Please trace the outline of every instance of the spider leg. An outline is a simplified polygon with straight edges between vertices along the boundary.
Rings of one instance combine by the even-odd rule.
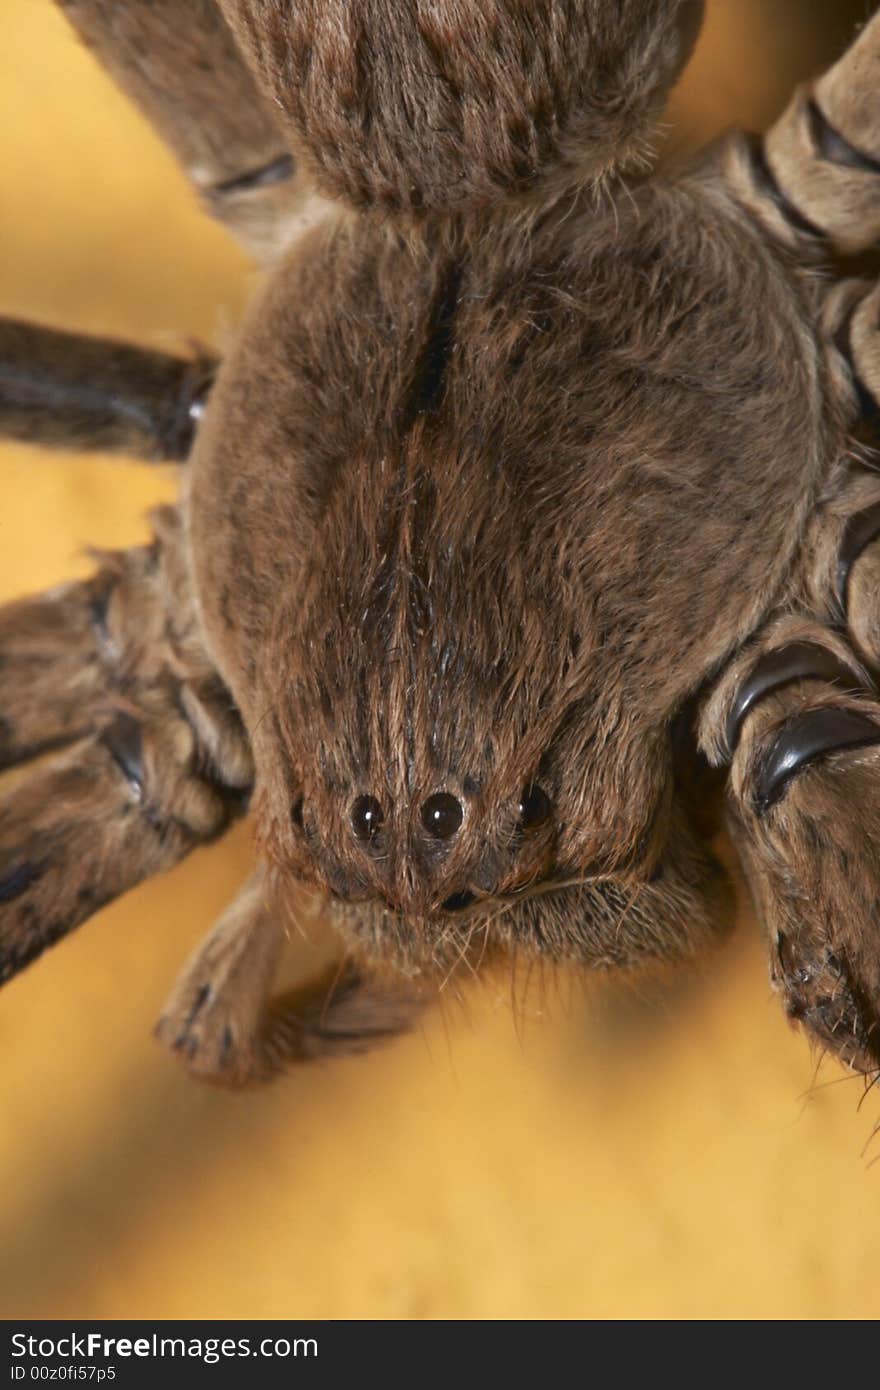
[[[0,769],[14,766],[58,745],[73,742],[109,722],[117,708],[137,705],[155,684],[179,670],[203,684],[211,680],[211,667],[200,651],[181,550],[181,521],[174,508],[162,508],[153,515],[157,539],[150,545],[102,555],[102,566],[92,579],[59,586],[45,594],[27,597],[0,607]]]
[[[388,984],[365,977],[352,965],[334,966],[318,979],[271,998],[270,991],[284,940],[283,914],[274,902],[265,870],[256,872],[188,962],[167,1003],[155,1035],[181,1058],[187,1068],[202,1079],[238,1086],[271,1079],[290,1065],[319,1058],[364,1052],[409,1030],[428,997],[410,981]]]
[[[784,247],[789,267],[800,262],[814,269],[829,260],[829,253],[848,255],[868,250],[880,240],[880,16],[869,21],[841,59],[816,81],[798,88],[785,112],[763,136],[733,133],[715,149],[708,170],[720,173],[725,190],[776,245]],[[794,275],[793,286],[810,314],[816,311],[836,392],[853,425],[859,418],[875,425],[880,421],[880,287],[864,280],[843,280],[827,291],[817,278]]]
[[[880,699],[872,670],[857,656],[845,634],[824,621],[793,613],[778,619],[728,667],[703,709],[699,727],[703,749],[715,765],[729,763],[728,806],[730,828],[768,939],[772,977],[790,1017],[802,1023],[819,1042],[857,1070],[872,1071],[880,1064]],[[828,531],[841,534],[840,518],[833,518]],[[873,507],[880,492],[875,481]]]
[[[862,280],[846,279],[835,284],[826,296],[821,315],[821,325],[827,348],[827,355],[838,399],[842,402],[852,424],[862,421],[876,429],[880,422],[880,284]]]
[[[150,461],[178,461],[186,459],[217,364],[207,359],[188,360],[110,340],[62,332],[9,319],[0,319],[0,435],[50,447],[115,452]]]
[[[209,212],[229,229],[251,255],[261,262],[273,261],[298,232],[307,213],[308,189],[298,173],[284,135],[270,104],[253,79],[214,0],[101,0],[56,0],[73,27],[128,97],[136,104],[174,153]]]
[[[8,979],[96,911],[148,877],[175,864],[197,845],[215,839],[244,804],[242,796],[197,772],[198,749],[186,723],[165,718],[147,721],[122,713],[98,737],[77,745],[31,774],[0,800],[0,982]]]
[[[843,524],[837,549],[835,574],[836,600],[839,611],[844,614],[851,641],[880,682],[880,540],[880,487],[876,483],[861,501],[858,510],[847,515]]]
[[[48,593],[15,601],[0,609],[0,770],[12,767],[60,745],[71,743],[86,735],[109,706],[112,687],[101,658],[105,603],[109,595],[102,575],[88,582],[66,584]],[[154,564],[150,550],[127,552],[128,583],[134,582],[134,571]]]
[[[167,507],[156,514],[156,543],[110,557],[95,579],[4,607],[0,616],[0,767],[9,767],[64,744],[69,747],[37,767],[23,770],[0,798],[0,981],[9,977],[104,904],[153,873],[173,865],[196,845],[214,839],[245,807],[252,778],[250,750],[238,715],[204,652],[189,595],[178,513]]]
[[[729,188],[764,227],[796,253],[814,259],[827,245],[845,254],[870,248],[880,237],[880,15],[874,15],[842,58],[815,83],[798,88],[787,110],[763,137],[734,135],[721,146],[720,160]]]

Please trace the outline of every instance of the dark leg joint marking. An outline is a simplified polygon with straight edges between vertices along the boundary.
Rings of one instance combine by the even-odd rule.
[[[186,1019],[186,1028],[191,1028],[197,1017],[211,997],[213,990],[211,984],[204,984],[199,988],[191,1009]]]
[[[222,1034],[219,1057],[219,1064],[224,1067],[227,1063],[232,1051],[234,1040],[234,1036],[231,1028],[227,1025],[224,1029]]]
[[[212,186],[208,191],[208,197],[224,197],[268,187],[284,182],[294,176],[296,167],[294,157],[289,153],[285,153],[259,168],[248,171]]]
[[[850,573],[853,565],[869,544],[880,536],[880,501],[862,511],[855,513],[846,523],[840,547],[836,574],[835,595],[840,612],[845,615],[847,611],[847,595]]]
[[[144,781],[144,774],[141,725],[137,719],[125,713],[119,713],[100,739],[123,774],[129,786],[139,801],[143,799]]]
[[[857,400],[860,418],[874,426],[880,425],[880,404],[858,375],[854,361],[851,340],[851,322],[859,302],[855,302],[852,306],[834,336],[834,346],[847,363]]]
[[[113,590],[117,582],[116,576],[104,572],[91,581],[89,595],[89,613],[94,633],[103,652],[109,653],[111,649],[111,640],[108,622],[109,607]]]
[[[729,760],[733,757],[746,719],[756,705],[767,696],[795,682],[810,679],[822,680],[850,690],[858,685],[857,676],[831,652],[821,645],[808,642],[794,642],[770,652],[761,657],[737,690],[728,715],[725,732]]]
[[[204,360],[193,364],[184,372],[178,399],[158,428],[159,444],[162,457],[170,461],[184,462],[190,453],[198,426],[204,414],[208,397],[213,386],[217,367],[215,362]]]
[[[13,727],[11,723],[7,718],[0,716],[0,769],[4,768],[6,764],[5,760],[9,757],[13,744]]]
[[[45,919],[34,904],[25,902],[16,912],[21,925],[27,929],[25,936],[7,953],[0,952],[0,984],[5,983],[41,956],[44,952],[87,919],[95,914],[117,895],[113,893],[86,890],[78,895],[76,902],[64,916]],[[48,863],[38,867],[38,877],[49,868]]]
[[[24,894],[43,874],[46,865],[38,864],[22,863],[0,876],[0,904],[8,904]]]
[[[752,165],[754,181],[757,189],[768,197],[789,224],[799,232],[819,240],[824,240],[824,232],[801,212],[780,187],[767,160],[762,137],[751,133],[746,138]]]
[[[794,716],[784,723],[764,759],[756,778],[754,804],[758,815],[763,816],[782,796],[792,779],[817,759],[840,750],[860,748],[880,744],[880,724],[854,711],[826,706]]]
[[[810,137],[817,155],[826,162],[880,176],[880,161],[864,153],[849,143],[831,124],[815,100],[811,98],[807,104],[807,117]]]

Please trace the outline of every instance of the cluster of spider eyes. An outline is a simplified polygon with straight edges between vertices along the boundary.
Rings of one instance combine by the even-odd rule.
[[[421,822],[428,835],[437,840],[449,840],[457,833],[463,821],[464,811],[460,800],[448,792],[438,792],[427,798],[422,805],[420,815]],[[547,823],[552,813],[551,801],[545,791],[538,784],[529,784],[521,793],[517,808],[520,830],[527,832],[539,829]],[[384,809],[376,798],[367,794],[357,798],[350,809],[350,821],[356,838],[363,843],[369,843],[376,837],[385,821]],[[291,812],[292,821],[298,828],[302,829],[304,803],[301,797],[294,802]]]
[[[426,799],[420,809],[421,825],[432,839],[449,840],[460,830],[464,817],[463,806],[457,797],[448,792],[437,792]],[[365,843],[372,841],[381,829],[385,819],[384,810],[376,798],[370,795],[362,795],[355,800],[350,811],[351,824],[356,838]],[[548,796],[541,787],[533,784],[523,789],[518,804],[519,827],[525,831],[535,830],[547,823],[551,814],[551,806]]]

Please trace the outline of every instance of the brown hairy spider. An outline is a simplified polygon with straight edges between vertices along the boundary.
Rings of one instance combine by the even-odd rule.
[[[452,971],[510,950],[607,969],[687,957],[729,925],[732,889],[707,844],[712,800],[721,802],[766,932],[773,979],[789,1015],[854,1069],[880,1066],[880,478],[858,437],[880,410],[880,288],[839,268],[880,236],[880,16],[821,80],[802,90],[764,138],[734,133],[671,177],[647,176],[645,134],[694,44],[702,0],[58,0],[70,21],[177,154],[205,204],[267,268],[266,280],[222,365],[0,320],[0,432],[60,447],[91,447],[183,463],[183,501],[156,514],[153,544],[106,557],[94,578],[0,609],[0,768],[40,759],[0,800],[0,980],[8,978],[110,900],[219,834],[251,804],[264,863],[186,968],[157,1030],[198,1075],[239,1083],[268,1077],[289,1061],[364,1048],[403,1030]],[[348,943],[339,975],[272,999],[290,883],[316,886]]]

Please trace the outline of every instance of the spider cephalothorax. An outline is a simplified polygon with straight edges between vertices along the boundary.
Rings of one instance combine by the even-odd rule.
[[[220,375],[191,465],[193,546],[207,631],[237,702],[255,722],[269,709],[254,743],[274,856],[346,899],[379,896],[405,916],[421,917],[462,894],[502,896],[537,880],[624,872],[646,881],[666,847],[672,782],[669,728],[682,700],[750,627],[791,558],[792,510],[806,506],[818,467],[819,390],[809,405],[811,363],[798,342],[806,302],[793,296],[758,241],[681,193],[677,199],[646,184],[626,208],[600,213],[591,198],[544,210],[540,223],[524,226],[489,217],[448,224],[415,244],[392,226],[345,223],[312,233],[272,281]],[[539,834],[517,835],[518,803],[535,783],[553,806]],[[425,805],[439,793],[455,798],[462,817],[453,834],[438,838],[425,824]],[[375,800],[378,817],[366,839],[352,825],[353,806],[364,796]],[[711,572],[691,537],[697,524],[717,537]],[[272,547],[280,491],[295,541]],[[802,378],[772,372],[782,344],[789,357],[804,356]],[[722,368],[706,349],[723,332],[727,354]],[[332,280],[334,295],[315,301],[306,286]],[[727,254],[702,257],[699,246],[714,236]],[[759,436],[746,434],[754,411],[766,418]]]
[[[160,517],[157,547],[115,559],[92,585],[9,608],[0,621],[6,762],[85,737],[0,812],[0,962],[7,975],[109,897],[223,829],[250,794],[265,865],[188,968],[159,1030],[200,1071],[238,1081],[269,1074],[287,1058],[364,1044],[405,1026],[436,980],[505,949],[606,967],[680,958],[728,925],[731,891],[708,845],[706,804],[727,778],[727,817],[769,935],[774,978],[791,1014],[854,1066],[876,1066],[880,955],[877,949],[878,605],[880,486],[852,439],[880,390],[876,289],[825,273],[828,251],[860,249],[880,233],[880,141],[867,74],[880,65],[880,20],[814,89],[800,95],[764,141],[735,134],[673,178],[621,177],[643,145],[648,120],[688,53],[702,6],[673,0],[611,6],[598,0],[391,5],[189,0],[174,11],[193,43],[168,48],[159,6],[77,0],[65,9],[178,150],[213,210],[273,267],[223,364],[188,364],[7,325],[0,347],[14,370],[0,420],[6,431],[59,442],[82,438],[188,458],[183,509]],[[320,888],[352,956],[338,992],[269,1002],[288,884]],[[70,809],[93,799],[117,855],[88,857]],[[36,662],[55,664],[55,706],[34,715],[28,680]]]

